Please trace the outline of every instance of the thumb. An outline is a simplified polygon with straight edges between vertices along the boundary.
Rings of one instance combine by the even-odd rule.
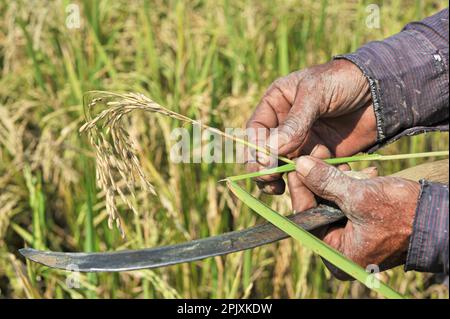
[[[319,159],[309,156],[302,156],[297,161],[296,170],[305,185],[315,194],[323,198],[334,202],[341,206],[344,198],[348,197],[349,193],[349,189],[352,183],[356,182],[358,181],[348,176],[343,172],[335,167],[327,164]]]

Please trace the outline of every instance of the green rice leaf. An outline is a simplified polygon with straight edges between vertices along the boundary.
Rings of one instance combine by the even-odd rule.
[[[255,198],[244,190],[235,182],[231,180],[227,180],[228,188],[244,203],[261,216],[274,225],[292,237],[303,245],[319,255],[369,288],[379,293],[387,298],[399,299],[404,297],[393,289],[378,280],[377,285],[370,285],[374,280],[373,275],[367,272],[361,267],[347,258],[343,255],[296,224],[285,217],[279,214],[266,205]]]
[[[383,155],[375,153],[373,154],[366,154],[348,157],[342,157],[326,159],[324,161],[329,164],[333,165],[346,163],[366,161],[384,161],[391,160],[410,159],[415,158],[434,157],[449,156],[449,150],[445,151],[426,152],[418,153],[403,154],[391,155]],[[289,172],[295,170],[295,163],[289,163],[284,165],[260,171],[256,172],[249,173],[228,177],[226,180],[236,181],[272,174]]]

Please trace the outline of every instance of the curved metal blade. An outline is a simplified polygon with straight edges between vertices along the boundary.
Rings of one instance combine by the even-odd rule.
[[[70,253],[43,251],[27,248],[19,249],[22,255],[31,260],[49,267],[73,271],[88,272],[115,272],[154,268],[194,261],[210,257],[218,256],[253,248],[274,242],[288,237],[285,233],[269,223],[265,223],[242,230],[231,232],[220,235],[182,243],[175,245],[137,250],[129,250],[100,253]],[[344,218],[344,214],[339,210],[325,205],[321,205],[315,208],[299,213],[287,217],[308,231],[325,225],[330,224]]]

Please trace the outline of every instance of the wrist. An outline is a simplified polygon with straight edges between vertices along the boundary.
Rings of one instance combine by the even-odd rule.
[[[346,110],[350,111],[354,111],[363,107],[369,104],[373,104],[370,81],[360,67],[351,60],[343,58],[336,58],[331,62],[333,65],[333,79],[335,91],[337,95],[334,97],[336,106],[338,106],[341,112]]]

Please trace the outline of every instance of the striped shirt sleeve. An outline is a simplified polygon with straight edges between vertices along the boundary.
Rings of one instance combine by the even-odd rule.
[[[405,265],[405,271],[414,270],[418,271],[448,274],[449,264],[449,193],[448,186],[436,183],[432,183],[421,180],[421,192],[414,221],[413,232],[411,237]]]
[[[408,24],[401,32],[382,41],[374,41],[363,46],[354,53],[339,56],[335,58],[344,58],[351,61],[359,67],[367,78],[370,84],[377,124],[377,143],[369,152],[374,151],[383,145],[394,141],[403,136],[438,130],[448,130],[449,116],[448,102],[449,98],[449,39],[448,8],[421,21]]]

